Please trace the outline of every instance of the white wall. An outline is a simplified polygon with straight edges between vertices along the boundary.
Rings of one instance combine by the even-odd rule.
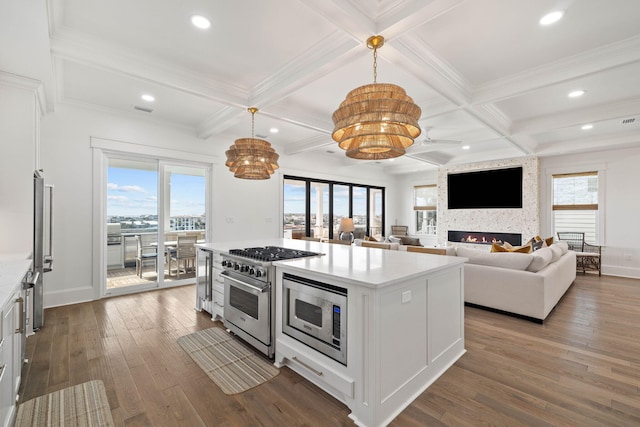
[[[100,243],[94,241],[94,228],[101,225],[94,223],[93,182],[93,153],[90,143],[91,137],[140,145],[147,151],[155,149],[168,149],[214,157],[212,190],[212,215],[210,222],[213,241],[223,241],[281,237],[282,226],[282,176],[286,174],[381,186],[385,186],[390,195],[395,192],[394,179],[380,174],[375,167],[336,167],[329,158],[305,160],[294,156],[282,156],[279,162],[280,168],[271,179],[262,181],[235,179],[224,165],[226,151],[235,137],[225,136],[204,140],[197,138],[192,131],[168,126],[145,118],[127,117],[61,105],[52,113],[43,118],[41,131],[42,161],[48,180],[56,185],[55,227],[54,231],[56,259],[53,271],[46,276],[45,307],[93,299],[100,284],[94,282],[93,260]]]
[[[568,156],[541,158],[541,199],[544,203],[541,212],[541,234],[546,236],[552,234],[552,214],[549,203],[550,197],[550,175],[554,173],[565,173],[598,169],[599,173],[600,187],[602,191],[601,202],[605,205],[601,212],[603,227],[600,244],[604,245],[602,273],[606,274],[640,278],[640,223],[639,219],[640,199],[637,195],[640,178],[640,148],[619,150]]]

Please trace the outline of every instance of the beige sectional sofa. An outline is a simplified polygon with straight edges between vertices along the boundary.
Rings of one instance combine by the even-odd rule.
[[[542,248],[530,254],[507,252],[494,253],[461,247],[456,248],[456,255],[469,258],[464,268],[465,281],[465,303],[515,315],[540,323],[544,321],[574,281],[576,277],[576,253],[568,249],[566,242],[558,242],[548,247]]]
[[[541,324],[557,304],[576,278],[576,253],[568,249],[566,242],[560,241],[529,254],[512,252],[491,252],[460,246],[456,247],[450,246],[446,248],[446,255],[464,257],[468,259],[464,268],[464,299],[466,304],[518,316]],[[408,246],[395,243],[371,242],[356,238],[353,245],[394,250],[407,250]]]

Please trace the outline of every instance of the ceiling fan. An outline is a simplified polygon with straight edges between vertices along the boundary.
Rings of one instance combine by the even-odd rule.
[[[439,150],[448,148],[457,145],[461,144],[461,141],[454,140],[440,139],[434,139],[429,136],[429,132],[432,128],[425,128],[423,131],[424,138],[418,139],[410,146],[406,150],[406,154],[410,156],[419,154],[423,153],[432,152]]]
[[[421,140],[423,146],[428,145],[458,145],[462,142],[457,140],[439,139],[434,139],[429,136],[429,133],[432,128],[431,127],[427,127],[423,129],[424,139]]]

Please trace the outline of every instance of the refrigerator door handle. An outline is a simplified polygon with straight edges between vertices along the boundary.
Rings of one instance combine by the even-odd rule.
[[[52,271],[53,257],[53,240],[54,218],[53,210],[54,202],[54,185],[48,184],[44,187],[49,190],[49,207],[48,211],[49,215],[48,240],[48,245],[46,246],[48,249],[48,254],[44,254],[44,264],[48,264],[48,267],[44,267],[44,272]]]
[[[27,273],[24,277],[22,283],[23,281],[23,289],[26,289],[31,288],[35,286],[39,278],[40,272],[31,270],[27,272]]]

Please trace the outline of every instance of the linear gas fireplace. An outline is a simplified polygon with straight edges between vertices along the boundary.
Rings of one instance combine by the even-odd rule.
[[[522,244],[522,235],[517,233],[480,232],[460,231],[448,230],[448,241],[455,243],[486,244],[498,243],[501,244],[507,242],[514,246],[518,246]]]

